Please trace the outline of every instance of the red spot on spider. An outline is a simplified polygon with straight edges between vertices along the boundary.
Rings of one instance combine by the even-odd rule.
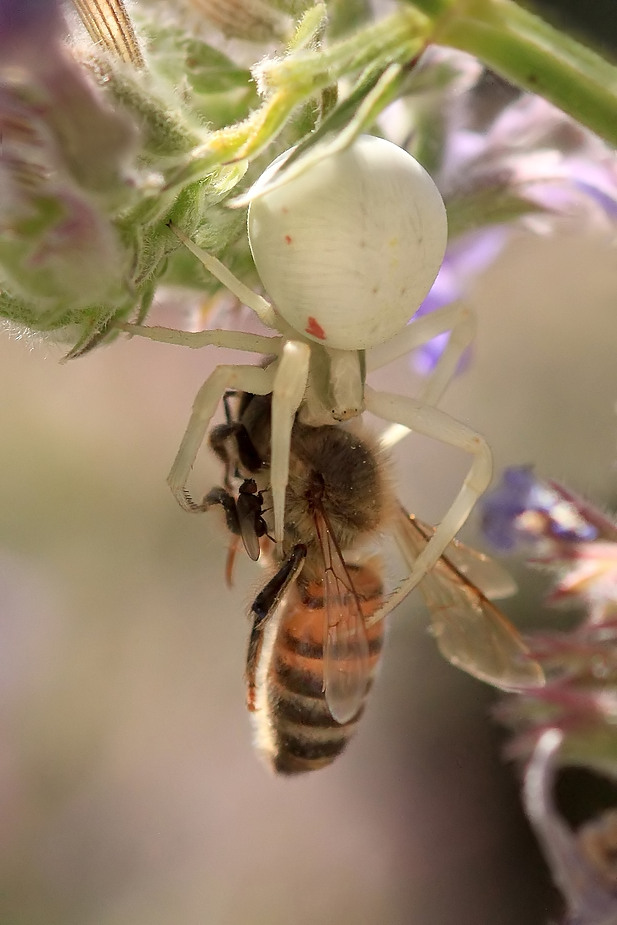
[[[309,316],[308,320],[308,324],[305,330],[306,333],[314,337],[324,340],[326,339],[326,334],[324,330],[318,322],[313,316]]]
[[[287,244],[291,244],[293,239],[292,238],[290,235],[285,235],[285,237],[284,239]]]

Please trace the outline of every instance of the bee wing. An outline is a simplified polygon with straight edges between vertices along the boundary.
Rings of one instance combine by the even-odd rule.
[[[325,520],[318,518],[316,523],[317,533],[324,557],[325,571],[323,583],[325,619],[324,634],[324,686],[326,702],[333,718],[340,724],[348,723],[357,713],[363,703],[370,677],[369,646],[364,617],[352,578]]]
[[[452,555],[452,546],[418,585],[430,613],[433,630],[439,649],[446,659],[475,677],[506,690],[515,690],[544,684],[544,677],[540,666],[529,657],[528,649],[518,631],[471,580],[472,575],[485,573],[489,559],[458,543]],[[432,528],[427,527],[402,510],[395,524],[395,535],[403,556],[411,566],[430,537]],[[459,561],[467,572],[458,566]]]
[[[473,585],[477,586],[489,600],[499,600],[512,596],[517,590],[516,582],[504,567],[489,556],[458,541],[454,540],[447,548],[446,555],[449,562]],[[416,519],[416,523],[428,538],[433,531],[431,527]]]

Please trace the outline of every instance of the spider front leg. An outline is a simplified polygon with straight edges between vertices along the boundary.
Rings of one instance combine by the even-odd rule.
[[[271,337],[238,331],[231,331],[223,329],[215,329],[192,332],[166,327],[141,325],[124,322],[117,322],[115,327],[126,332],[131,335],[143,337],[154,341],[197,349],[207,346],[212,346],[270,355],[278,355],[282,348],[282,339],[280,335]]]
[[[241,365],[217,367],[200,389],[195,399],[190,419],[168,479],[168,483],[179,504],[190,513],[197,510],[186,489],[189,476],[221,396],[230,389],[261,395],[272,393],[271,461],[270,469],[274,514],[275,538],[278,544],[282,543],[284,531],[285,495],[288,480],[291,433],[296,412],[304,396],[309,367],[310,348],[306,343],[285,342],[282,357],[266,368]]]
[[[488,486],[492,473],[492,454],[484,438],[462,423],[434,407],[408,397],[373,391],[367,386],[365,390],[366,410],[385,420],[402,425],[407,428],[468,452],[472,457],[470,469],[458,494],[416,562],[408,577],[388,600],[387,608],[381,616],[388,612],[416,586],[437,561],[466,520],[477,500]]]
[[[448,341],[431,374],[427,376],[424,386],[416,398],[421,404],[433,406],[439,402],[449,384],[455,375],[461,356],[472,341],[475,334],[475,319],[470,309],[462,303],[455,302],[409,323],[402,332],[383,344],[367,351],[367,372],[378,369],[409,353],[414,349],[427,343],[439,335],[449,332]],[[383,447],[390,448],[410,432],[408,427],[398,423],[387,428],[381,436],[380,442]]]
[[[194,401],[191,416],[178,452],[167,479],[169,485],[180,506],[192,513],[197,509],[187,494],[186,487],[190,473],[205,437],[212,418],[224,392],[231,389],[262,395],[273,392],[276,380],[277,364],[273,363],[266,368],[243,365],[218,366],[201,387]]]
[[[289,341],[285,343],[282,358],[277,362],[276,375],[272,392],[271,437],[271,452],[270,469],[274,522],[274,536],[280,550],[284,534],[285,497],[289,474],[289,459],[292,429],[296,413],[305,395],[309,372],[310,346],[303,342]]]
[[[267,394],[273,391],[276,378],[276,363],[266,368],[240,365],[217,367],[198,392],[193,405],[193,411],[178,453],[168,477],[168,482],[182,509],[193,512],[203,509],[193,503],[185,488],[189,475],[221,396],[230,388],[255,394]],[[209,330],[197,332],[188,332],[169,328],[119,323],[118,327],[130,334],[161,342],[194,348],[213,346],[278,356],[283,350],[283,338],[279,336],[269,337],[248,333],[223,330]]]

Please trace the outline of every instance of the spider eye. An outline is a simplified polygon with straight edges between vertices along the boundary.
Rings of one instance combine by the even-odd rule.
[[[391,142],[371,136],[361,136],[351,147],[315,163],[303,173],[251,202],[247,231],[256,267],[266,290],[282,317],[296,330],[319,343],[341,349],[364,349],[387,340],[404,327],[428,293],[442,262],[447,238],[447,221],[443,201],[431,177],[411,155]],[[266,183],[289,152],[276,159],[261,176]]]

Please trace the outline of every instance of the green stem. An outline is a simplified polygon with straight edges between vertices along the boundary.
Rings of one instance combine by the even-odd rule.
[[[348,37],[316,51],[312,50],[277,60],[266,61],[256,69],[263,89],[295,88],[300,84],[314,92],[322,86],[327,86],[336,80],[367,67],[377,70],[395,62],[406,63],[419,52],[424,44],[431,39],[431,21],[413,9],[404,9],[380,21],[360,30]]]
[[[431,39],[431,21],[418,11],[408,8],[325,48],[303,50],[281,59],[266,60],[254,69],[253,73],[261,91],[266,97],[265,103],[242,123],[213,132],[203,146],[194,149],[189,160],[167,173],[167,189],[198,180],[223,162],[255,157],[276,135],[299,105],[330,87],[342,77],[356,74],[369,67],[375,75],[395,63],[406,64],[415,58]]]
[[[433,39],[436,43],[460,49],[477,57],[490,68],[521,88],[541,95],[612,144],[617,144],[617,68],[593,51],[546,23],[541,18],[517,5],[513,0],[413,0],[413,5],[432,18],[434,26]]]

